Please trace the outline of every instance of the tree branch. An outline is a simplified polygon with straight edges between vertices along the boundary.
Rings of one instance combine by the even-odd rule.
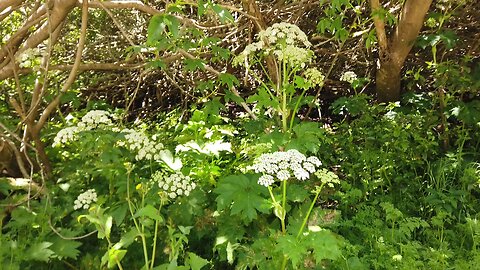
[[[371,10],[377,36],[380,49],[380,56],[383,57],[388,53],[388,43],[386,35],[385,28],[384,18],[381,17],[381,12],[383,8],[380,4],[378,0],[370,0]]]
[[[87,28],[88,20],[88,1],[83,1],[82,6],[82,14],[81,31],[78,45],[75,60],[71,71],[68,77],[59,93],[52,102],[50,102],[44,110],[40,118],[34,128],[38,131],[42,128],[48,118],[55,108],[59,105],[61,96],[68,90],[76,78],[78,69],[80,65],[84,46],[85,45]],[[63,1],[65,0],[58,0]]]

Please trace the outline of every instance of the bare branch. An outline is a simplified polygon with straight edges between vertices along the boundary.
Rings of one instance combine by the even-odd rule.
[[[89,7],[94,8],[120,9],[135,9],[148,14],[153,15],[159,14],[163,12],[145,4],[140,1],[90,1],[89,6]],[[80,0],[79,0],[77,5],[82,5],[80,4],[84,1]]]
[[[381,14],[382,7],[380,4],[379,0],[370,0],[371,10],[377,36],[380,49],[380,53],[381,57],[385,56],[387,54],[388,50],[388,42],[385,30],[385,27],[384,18],[380,17],[380,12]]]
[[[86,39],[87,26],[88,22],[88,1],[84,1],[82,4],[82,14],[81,31],[75,59],[72,69],[69,75],[60,92],[50,104],[46,107],[36,125],[34,129],[40,130],[43,126],[53,110],[57,107],[60,102],[61,97],[70,87],[76,78],[78,69],[81,62],[82,54]]]
[[[403,6],[398,24],[392,39],[392,46],[391,51],[392,59],[397,66],[402,66],[412,47],[423,25],[424,19],[433,0],[425,0],[419,1],[411,0],[407,0]]]

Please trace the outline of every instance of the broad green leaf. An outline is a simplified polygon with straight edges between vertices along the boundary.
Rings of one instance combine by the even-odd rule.
[[[112,247],[115,249],[120,249],[123,247],[125,248],[129,246],[134,242],[136,237],[140,235],[139,234],[138,231],[134,228],[131,229],[131,230],[124,234],[122,236],[119,242],[118,242]]]
[[[61,239],[62,238],[57,237],[53,242],[52,246],[50,248],[55,254],[57,256],[61,259],[65,258],[69,258],[76,259],[80,252],[77,248],[82,245],[82,243],[77,241]]]
[[[313,248],[313,255],[318,265],[321,261],[325,259],[335,260],[341,257],[340,242],[332,232],[328,230],[323,229],[317,232],[311,232],[305,237],[305,241],[308,241],[310,247]]]
[[[147,217],[158,221],[163,222],[163,218],[162,216],[158,214],[158,209],[157,209],[151,205],[148,205],[140,209],[135,213],[133,217],[135,218],[138,217]]]
[[[209,261],[205,259],[202,258],[194,253],[190,252],[188,252],[188,257],[187,262],[191,269],[192,270],[199,270],[209,263]]]
[[[229,73],[222,73],[218,76],[221,85],[227,85],[230,90],[233,86],[239,85],[239,82],[237,78],[233,75]]]
[[[165,38],[164,32],[166,28],[167,25],[164,21],[164,15],[154,15],[150,20],[147,31],[147,45],[153,46],[151,45],[153,45],[158,41]]]
[[[106,263],[108,268],[113,268],[117,266],[117,263],[121,263],[119,262],[123,259],[127,252],[127,250],[119,250],[112,248],[105,253],[101,260],[101,264],[103,267]]]
[[[283,235],[278,238],[276,247],[275,248],[277,251],[286,256],[290,259],[292,263],[293,269],[298,269],[299,264],[308,251],[308,247],[294,236],[289,234]]]
[[[47,262],[51,259],[50,258],[56,253],[50,249],[49,248],[54,243],[48,242],[43,242],[39,243],[35,243],[27,249],[26,255],[29,259]]]
[[[238,215],[245,221],[249,223],[257,217],[257,212],[268,213],[269,209],[269,204],[267,199],[267,189],[257,183],[257,177],[250,175],[232,175],[226,177],[219,181],[218,186],[214,191],[218,196],[216,199],[218,210],[231,209],[231,215]]]

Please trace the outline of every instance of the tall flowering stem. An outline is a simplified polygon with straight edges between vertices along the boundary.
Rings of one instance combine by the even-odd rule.
[[[307,213],[297,234],[296,238],[298,239],[302,233],[304,229],[315,204],[322,189],[324,185],[324,183],[322,183],[319,188],[318,186],[315,191],[315,196],[312,202],[311,203]]]
[[[240,65],[245,67],[247,73],[255,78],[274,104],[273,108],[280,119],[282,131],[287,133],[292,127],[291,123],[295,116],[307,89],[323,84],[324,77],[320,71],[314,68],[306,68],[312,62],[314,53],[310,48],[312,45],[308,40],[306,35],[298,26],[287,23],[276,23],[260,32],[258,38],[259,41],[246,46],[243,52],[238,55],[233,61],[233,65]],[[265,67],[266,57],[272,57],[277,65],[278,77],[274,81],[269,75]],[[267,79],[265,80],[260,76],[254,72],[250,72],[250,67],[257,64]],[[295,89],[299,88],[304,89],[298,97],[298,101],[293,104],[294,99],[297,95]],[[264,95],[257,100],[266,98]],[[302,77],[302,81],[297,79]]]

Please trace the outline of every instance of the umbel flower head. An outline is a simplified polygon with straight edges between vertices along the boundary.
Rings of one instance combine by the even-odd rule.
[[[112,119],[114,116],[110,113],[106,111],[100,110],[92,110],[83,116],[81,120],[77,125],[65,128],[59,131],[54,139],[53,147],[61,146],[69,142],[77,140],[77,134],[83,131],[93,130],[98,128],[103,129],[112,129],[113,125]]]
[[[353,71],[347,71],[341,75],[340,80],[343,81],[347,82],[351,84],[352,83],[359,78],[357,76]]]
[[[139,161],[142,160],[150,160],[161,161],[160,151],[164,149],[164,145],[157,141],[157,136],[154,135],[150,138],[143,132],[130,129],[125,129],[121,132],[125,134],[125,141],[119,141],[118,144],[120,146],[125,146],[131,151],[137,153],[135,158]]]
[[[263,154],[254,160],[254,164],[249,168],[257,173],[262,173],[262,176],[258,179],[258,184],[268,187],[274,183],[276,179],[283,181],[293,178],[302,181],[310,178],[310,174],[315,173],[318,167],[322,165],[321,161],[317,157],[313,156],[307,158],[306,156],[295,149],[291,149],[285,152],[279,151],[272,153]]]
[[[189,176],[185,176],[180,172],[178,172],[168,175],[160,171],[158,171],[152,175],[152,180],[158,183],[159,188],[171,199],[174,199],[179,196],[189,196],[190,192],[195,189],[196,185]]]
[[[76,200],[74,202],[74,210],[81,209],[81,208],[86,209],[90,208],[90,204],[97,201],[97,195],[95,189],[89,189],[78,196]]]
[[[233,61],[233,65],[241,65],[248,68],[250,60],[252,59],[257,52],[263,51],[263,55],[272,55],[281,62],[284,61],[292,67],[300,67],[304,68],[306,64],[310,63],[313,57],[313,52],[308,48],[312,45],[308,40],[308,38],[304,32],[296,25],[282,22],[283,23],[276,23],[259,33],[259,41],[246,46],[243,52],[238,55]]]

